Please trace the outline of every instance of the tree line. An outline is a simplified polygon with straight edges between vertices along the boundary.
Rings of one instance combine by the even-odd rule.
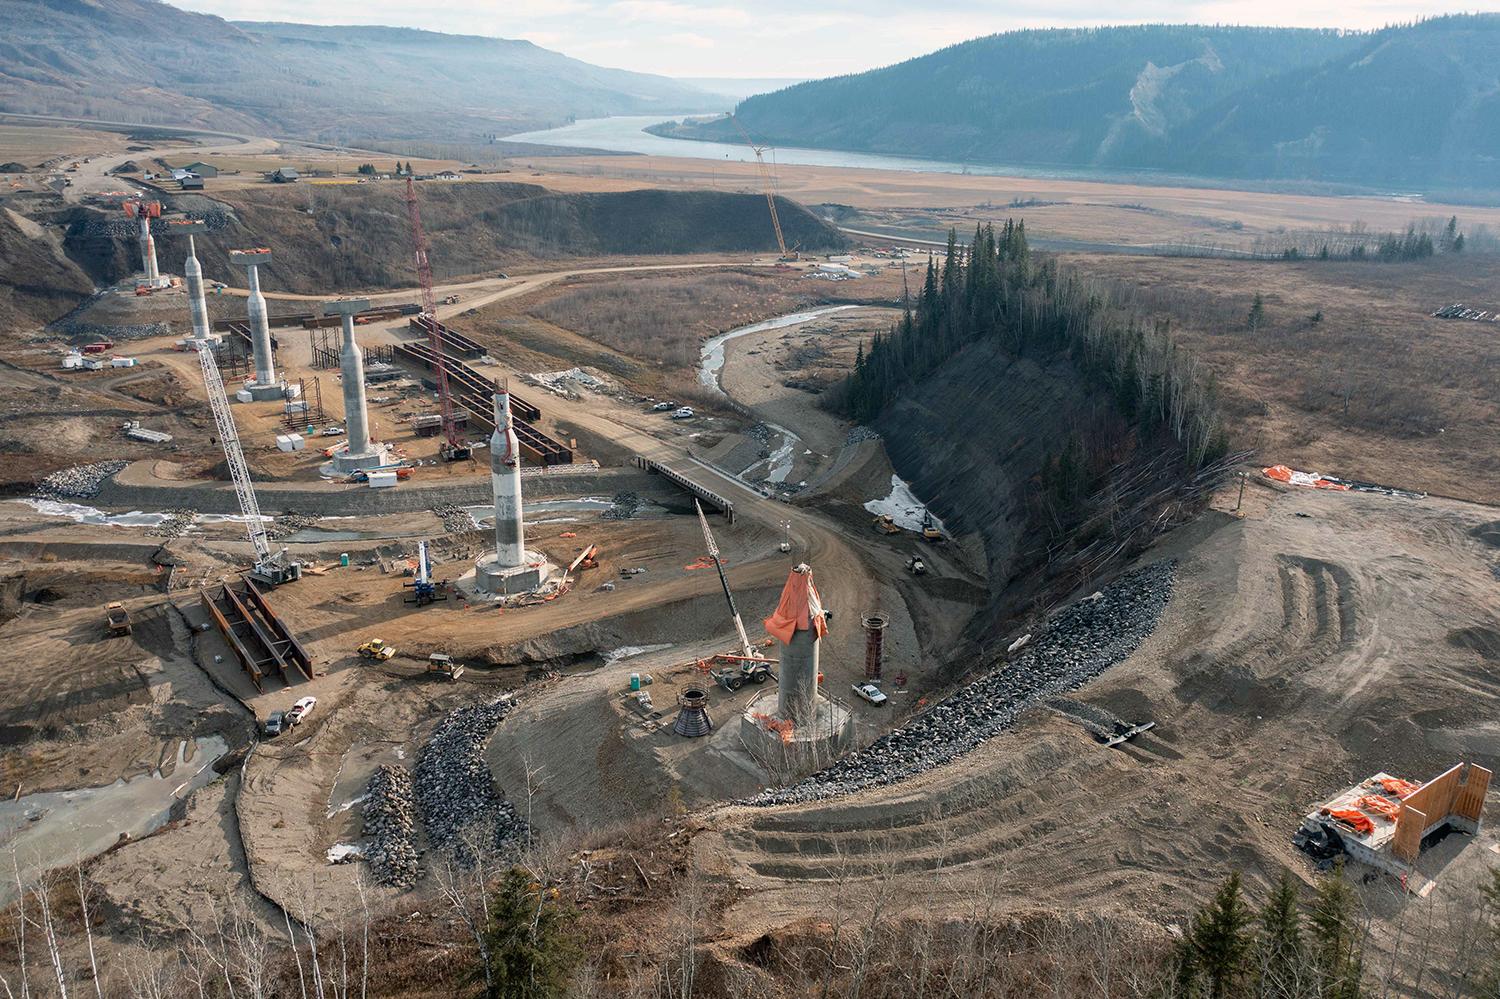
[[[1185,352],[1179,351],[1166,322],[1146,328],[1137,317],[1122,315],[1101,291],[1051,258],[1034,258],[1030,251],[1023,221],[1008,220],[998,232],[991,223],[976,228],[971,245],[961,248],[952,229],[941,265],[931,258],[915,304],[908,299],[901,322],[860,350],[839,399],[847,415],[865,423],[879,418],[906,390],[975,342],[997,340],[1014,358],[1065,352],[1090,388],[1112,397],[1122,419],[1145,435],[1168,434],[1194,469],[1225,455],[1228,443],[1220,424],[1212,381]]]

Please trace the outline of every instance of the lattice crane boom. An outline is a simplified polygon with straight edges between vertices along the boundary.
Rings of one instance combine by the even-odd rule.
[[[228,464],[238,504],[245,519],[249,539],[255,551],[257,565],[274,559],[254,491],[223,381],[216,362],[212,346],[206,342],[198,345],[198,354],[207,393],[217,430]]]
[[[792,259],[794,255],[787,247],[782,229],[776,204],[775,179],[764,158],[764,152],[768,147],[756,145],[736,116],[731,117],[742,136],[755,155],[758,169],[769,210],[775,236],[781,259]]]
[[[706,541],[708,553],[716,568],[739,638],[741,655],[747,658],[755,658],[755,653],[747,634],[727,581],[718,547],[713,537],[701,505],[695,497],[694,504]]]
[[[455,422],[454,407],[449,387],[444,355],[441,327],[438,319],[429,254],[429,246],[422,224],[413,179],[407,175],[405,197],[413,242],[416,268],[420,285],[422,316],[426,318],[429,342],[433,355],[434,374],[438,390],[442,431],[447,447],[453,451],[467,451],[467,444],[459,437]]]

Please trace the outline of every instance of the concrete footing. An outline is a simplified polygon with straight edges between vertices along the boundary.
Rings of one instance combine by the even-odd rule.
[[[283,382],[267,384],[260,384],[251,382],[243,385],[238,391],[244,391],[249,392],[253,401],[264,401],[288,398],[288,386]]]
[[[356,471],[378,467],[390,463],[390,456],[383,446],[376,446],[369,451],[358,454],[352,454],[345,452],[334,455],[331,463],[333,472],[337,474],[346,474]]]
[[[776,715],[777,693],[768,690],[758,694],[749,702],[740,718],[741,739],[749,752],[776,777],[786,778],[807,773],[827,766],[852,747],[854,733],[853,716],[847,708],[820,695],[814,700],[812,722],[796,727]]]
[[[460,587],[467,583],[478,597],[496,597],[536,592],[547,584],[557,569],[539,553],[528,552],[528,564],[518,567],[500,567],[496,554],[491,552],[477,559],[473,574],[467,574],[460,581]]]

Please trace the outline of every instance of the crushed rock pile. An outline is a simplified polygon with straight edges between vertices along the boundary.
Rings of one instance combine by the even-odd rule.
[[[177,538],[183,534],[192,526],[197,515],[195,510],[184,508],[177,508],[168,511],[165,519],[159,524],[147,529],[145,533],[149,536],[167,538]]]
[[[172,325],[166,322],[157,322],[133,324],[104,325],[65,317],[51,324],[49,330],[82,342],[89,342],[105,340],[124,341],[163,336],[172,333]]]
[[[38,499],[54,499],[94,498],[107,479],[126,467],[127,461],[105,461],[90,464],[75,466],[52,473],[40,482],[35,494]]]
[[[632,492],[621,492],[614,495],[612,499],[612,506],[601,514],[602,519],[611,520],[624,520],[632,518],[642,504],[640,497]]]
[[[414,885],[421,872],[415,841],[415,824],[417,813],[412,775],[403,767],[383,765],[373,773],[367,787],[367,797],[363,806],[364,836],[370,843],[367,854],[371,875],[377,884],[404,889]]]
[[[446,533],[465,533],[478,529],[479,524],[469,512],[458,506],[448,504],[435,507],[431,510],[441,521]]]
[[[266,531],[267,537],[273,540],[286,537],[305,529],[309,529],[318,526],[320,520],[318,516],[301,514],[294,511],[287,511],[274,518],[272,522],[266,525]]]
[[[483,752],[494,730],[516,705],[509,695],[490,703],[455,709],[442,719],[425,747],[415,773],[416,800],[430,843],[438,849],[451,849],[459,862],[471,861],[471,846],[483,845],[501,849],[524,837],[527,827],[512,805],[499,794]]]
[[[862,442],[866,440],[878,440],[882,436],[877,432],[866,426],[856,426],[847,433],[845,444],[851,446]]]
[[[818,800],[897,782],[956,759],[1013,724],[1024,711],[1044,700],[1077,689],[1133,653],[1153,631],[1172,594],[1176,563],[1165,559],[1126,574],[1105,589],[1070,606],[1056,617],[1043,635],[1007,661],[869,746],[788,787],[769,789],[747,801],[753,805],[771,805]]]

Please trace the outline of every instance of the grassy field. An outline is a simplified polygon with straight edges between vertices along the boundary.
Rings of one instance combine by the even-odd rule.
[[[1367,197],[1275,193],[1011,176],[988,176],[782,165],[777,170],[779,193],[811,205],[825,203],[856,206],[868,212],[895,211],[902,217],[929,211],[941,224],[972,225],[974,220],[1024,216],[1032,236],[1120,243],[1203,242],[1249,249],[1256,239],[1286,230],[1344,228],[1359,221],[1376,231],[1401,230],[1413,221],[1457,214],[1466,227],[1484,226],[1500,234],[1500,209],[1440,206],[1404,196]],[[516,159],[512,163],[543,171],[545,185],[561,190],[621,185],[703,187],[730,190],[760,190],[754,165],[671,157],[626,156]]]
[[[1081,255],[1068,258],[1151,319],[1170,320],[1181,344],[1213,372],[1221,393],[1231,436],[1238,445],[1257,448],[1261,460],[1484,502],[1500,500],[1500,469],[1493,459],[1500,441],[1500,325],[1432,318],[1430,312],[1451,302],[1500,306],[1500,256],[1464,255],[1408,264],[1313,262],[1292,263]],[[1252,331],[1247,319],[1256,293],[1264,299],[1265,319]]]

